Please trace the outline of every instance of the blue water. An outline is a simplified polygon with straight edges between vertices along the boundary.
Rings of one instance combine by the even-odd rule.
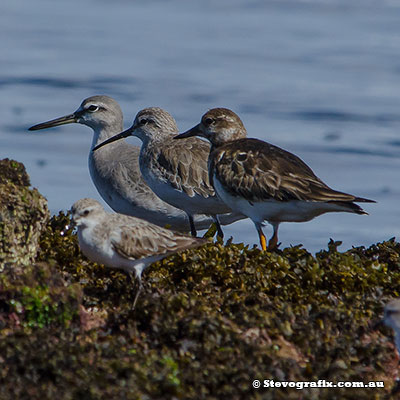
[[[400,200],[400,1],[347,0],[269,1],[231,0],[187,2],[175,0],[157,1],[96,0],[57,2],[50,0],[2,0],[0,7],[0,158],[13,158],[26,164],[32,183],[47,197],[52,213],[67,209],[78,199],[87,196],[100,199],[90,179],[87,166],[87,157],[92,130],[77,124],[34,133],[27,131],[28,126],[75,111],[82,99],[95,94],[106,94],[115,98],[122,106],[128,127],[137,111],[148,106],[160,106],[173,113],[182,131],[194,125],[208,108],[219,106],[231,108],[241,116],[250,136],[261,138],[295,153],[310,165],[319,177],[335,189],[378,200],[377,204],[364,205],[370,216],[343,214],[325,215],[305,224],[281,224],[280,237],[283,246],[302,244],[309,250],[317,251],[325,247],[330,238],[344,241],[342,249],[369,244],[399,235]],[[238,222],[225,230],[236,242],[257,243],[257,236],[251,222]]]

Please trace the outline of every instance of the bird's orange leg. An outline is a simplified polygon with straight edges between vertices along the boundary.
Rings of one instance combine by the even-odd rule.
[[[255,223],[256,228],[259,235],[260,244],[263,251],[266,251],[267,249],[267,243],[266,238],[262,230],[262,227],[260,223]]]
[[[260,244],[263,251],[266,251],[267,250],[266,239],[265,235],[261,232],[261,234],[259,234]]]

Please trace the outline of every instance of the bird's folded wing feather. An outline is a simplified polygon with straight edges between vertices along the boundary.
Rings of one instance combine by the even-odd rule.
[[[251,202],[262,201],[273,199],[280,201],[296,200],[311,201],[329,201],[350,202],[356,200],[355,196],[333,190],[323,183],[301,159],[291,153],[270,144],[257,139],[243,139],[216,149],[211,155],[210,164],[210,171],[213,179],[218,179],[221,185],[229,192],[234,195],[239,195]]]
[[[209,145],[196,138],[188,138],[181,142],[173,141],[170,143],[164,143],[162,152],[159,152],[156,158],[160,172],[165,179],[169,181],[174,188],[185,192],[188,196],[192,197],[196,194],[206,198],[215,195],[214,189],[209,181],[207,165],[207,161],[209,154]]]
[[[177,235],[172,232],[154,225],[144,222],[142,223],[121,225],[113,235],[111,242],[114,249],[117,253],[126,258],[135,259],[157,255],[166,254],[198,246],[206,242],[201,239],[194,238],[187,236]]]

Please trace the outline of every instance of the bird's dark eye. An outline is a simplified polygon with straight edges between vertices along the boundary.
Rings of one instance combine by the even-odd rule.
[[[89,214],[90,211],[89,210],[85,210],[83,213],[85,216]]]
[[[211,118],[206,118],[204,122],[205,122],[206,125],[211,125],[213,121],[213,119]]]
[[[96,112],[99,108],[100,107],[95,105],[91,105],[86,109],[91,112]]]
[[[140,125],[144,125],[148,123],[148,120],[145,118],[144,118],[140,120],[139,123]]]

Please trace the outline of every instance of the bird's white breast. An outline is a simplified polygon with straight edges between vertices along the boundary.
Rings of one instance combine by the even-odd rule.
[[[287,201],[280,201],[272,199],[251,202],[240,196],[233,195],[225,189],[218,179],[214,175],[214,186],[217,193],[220,197],[232,210],[240,212],[252,219],[255,222],[269,221],[272,222],[306,222],[322,214],[329,212],[349,212],[349,209],[336,203],[293,200]]]

